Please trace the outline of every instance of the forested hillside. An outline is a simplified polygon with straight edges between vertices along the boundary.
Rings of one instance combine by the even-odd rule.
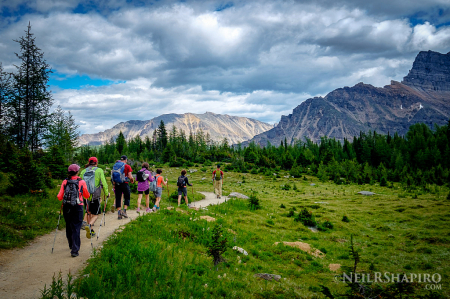
[[[208,141],[203,134],[189,136],[173,127],[168,134],[163,122],[157,130],[157,138],[141,140],[139,137],[126,141],[121,134],[116,142],[97,147],[82,147],[76,158],[80,161],[85,161],[91,156],[98,156],[100,163],[111,163],[124,154],[136,161],[147,161],[151,164],[169,163],[170,166],[192,166],[196,163],[207,163],[213,161],[227,162],[223,169],[230,171],[258,173],[271,175],[282,169],[289,170],[292,176],[299,177],[303,174],[317,175],[323,181],[330,179],[339,184],[353,182],[361,184],[378,182],[386,186],[388,181],[402,182],[406,185],[423,185],[427,183],[434,183],[441,185],[448,182],[450,163],[450,129],[448,124],[442,127],[436,126],[433,131],[425,124],[413,124],[405,136],[393,135],[380,135],[375,132],[361,133],[351,141],[345,139],[343,143],[337,140],[323,137],[320,143],[315,143],[309,140],[305,142],[298,141],[292,146],[285,141],[278,145],[269,145],[263,148],[251,142],[248,147],[237,146],[233,147],[226,142],[216,143]]]

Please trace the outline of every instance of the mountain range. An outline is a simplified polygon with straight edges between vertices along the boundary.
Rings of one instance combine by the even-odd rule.
[[[412,68],[402,82],[392,81],[390,85],[382,87],[375,87],[369,84],[359,83],[352,87],[339,88],[322,97],[310,98],[300,104],[287,116],[281,116],[281,120],[275,126],[253,119],[212,113],[196,114],[191,113],[179,114],[167,114],[145,121],[134,120],[120,123],[101,133],[81,135],[79,139],[80,144],[98,145],[118,136],[121,130],[126,138],[151,136],[163,119],[168,132],[173,125],[189,134],[189,132],[195,133],[201,128],[205,134],[210,134],[212,140],[221,141],[226,137],[230,144],[242,143],[245,147],[251,141],[264,146],[269,142],[276,145],[285,140],[290,144],[307,138],[316,142],[325,136],[339,140],[350,139],[362,132],[375,131],[382,134],[393,133],[404,135],[412,124],[425,123],[432,128],[434,124],[445,125],[450,118],[450,53],[444,54],[431,51],[422,51],[417,55]]]
[[[431,51],[422,51],[417,55],[412,68],[402,82],[391,81],[390,85],[380,88],[368,84],[360,83],[352,87],[339,88],[322,97],[311,98],[298,105],[289,116],[282,116],[280,122],[273,128],[254,137],[251,141],[264,146],[269,142],[276,145],[285,140],[291,144],[298,140],[310,139],[317,142],[324,136],[340,140],[351,139],[361,132],[375,131],[384,134],[397,132],[401,135],[405,134],[411,125],[417,123],[425,123],[432,127],[436,124],[441,125],[446,124],[450,117],[450,53],[444,54]]]
[[[110,141],[111,138],[115,139],[121,130],[126,139],[133,138],[139,135],[142,139],[146,136],[151,137],[160,124],[162,120],[168,133],[174,125],[178,130],[182,129],[188,136],[190,132],[195,134],[201,129],[205,135],[209,133],[212,141],[221,142],[226,137],[229,144],[236,144],[250,139],[255,136],[272,128],[273,125],[249,118],[225,115],[226,114],[217,114],[210,112],[202,114],[184,113],[186,114],[165,114],[146,121],[134,120],[119,123],[112,128],[95,134],[84,134],[79,137],[79,145],[99,145]]]

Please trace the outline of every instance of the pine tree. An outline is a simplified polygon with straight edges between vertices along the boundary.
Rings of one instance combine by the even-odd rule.
[[[3,135],[5,134],[4,130],[5,124],[5,111],[6,105],[9,99],[11,98],[12,94],[11,78],[11,74],[8,73],[3,71],[3,67],[1,61],[0,64],[0,134]]]
[[[123,151],[124,153],[124,148],[126,144],[126,141],[124,136],[122,132],[123,131],[120,131],[118,136],[116,140],[116,148],[119,154],[122,155]]]
[[[34,152],[43,145],[44,135],[47,129],[51,117],[49,110],[53,102],[50,91],[46,89],[51,71],[50,67],[46,62],[43,56],[43,52],[35,45],[35,38],[31,32],[31,26],[29,23],[25,36],[16,41],[20,46],[20,53],[16,55],[22,63],[17,67],[17,72],[13,74],[12,86],[12,90],[14,94],[8,101],[7,118],[8,124],[8,134],[21,149],[27,146]]]
[[[161,120],[160,124],[157,129],[157,144],[158,150],[163,151],[166,147],[168,142],[168,138],[167,133],[164,122],[165,121]]]
[[[63,153],[66,163],[67,163],[71,160],[76,147],[78,142],[77,139],[79,135],[78,128],[79,126],[75,124],[75,121],[72,114],[69,111],[68,115],[65,115],[65,112],[59,105],[52,114],[52,118],[48,128],[48,132],[45,136],[46,141],[46,145],[48,148],[55,147],[59,148]]]

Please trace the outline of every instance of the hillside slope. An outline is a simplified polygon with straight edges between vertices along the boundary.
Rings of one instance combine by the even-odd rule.
[[[96,134],[82,134],[79,139],[80,145],[97,145],[102,144],[108,141],[112,138],[116,138],[121,130],[126,139],[140,135],[143,139],[146,136],[152,137],[153,132],[157,129],[162,119],[168,132],[174,126],[179,130],[183,130],[187,135],[191,132],[196,133],[201,129],[205,135],[209,133],[213,141],[221,141],[227,137],[229,144],[242,142],[250,139],[256,135],[271,129],[272,125],[257,120],[241,117],[206,112],[202,114],[184,113],[186,114],[165,114],[146,121],[133,120],[119,123],[112,128]]]
[[[277,126],[270,130],[256,136],[251,140],[264,146],[269,142],[277,145],[286,138],[289,143],[293,143],[295,139],[300,140],[308,138],[314,141],[319,141],[321,137],[326,136],[340,140],[351,139],[361,131],[366,132],[370,130],[380,133],[397,132],[402,135],[406,133],[410,125],[420,122],[428,124],[431,128],[434,124],[443,125],[450,119],[450,53],[443,54],[430,51],[419,53],[416,58],[413,67],[401,83],[394,81],[381,89],[368,84],[360,83],[352,87],[339,88],[331,92],[324,97],[317,97],[306,100],[294,109],[292,114],[282,117]]]

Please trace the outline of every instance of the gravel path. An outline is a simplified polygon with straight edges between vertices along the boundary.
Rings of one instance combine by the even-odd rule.
[[[18,298],[22,299],[31,298],[39,298],[44,285],[49,286],[52,282],[52,278],[55,273],[58,274],[60,270],[64,279],[70,271],[73,274],[77,274],[80,269],[84,268],[86,261],[92,252],[90,240],[86,238],[85,231],[81,230],[81,246],[78,257],[72,258],[64,230],[58,230],[54,250],[51,254],[55,231],[46,235],[37,238],[24,248],[18,248],[10,250],[4,250],[0,252],[0,298]],[[131,218],[119,220],[117,218],[117,213],[107,213],[105,217],[106,225],[101,228],[99,237],[97,242],[97,237],[92,239],[93,247],[101,246],[105,239],[121,226],[131,221]],[[99,217],[94,228],[98,234],[101,218]],[[126,211],[134,220],[137,214],[133,211]]]
[[[222,196],[219,200],[214,193],[210,192],[197,192],[205,195],[205,199],[198,201],[192,203],[192,206],[200,208],[210,206],[208,205],[220,204],[228,200],[228,197],[226,196]]]
[[[89,258],[92,251],[90,240],[86,238],[84,229],[81,232],[81,246],[78,257],[72,258],[70,252],[65,234],[65,229],[57,231],[55,246],[51,254],[55,231],[46,235],[37,238],[28,245],[26,247],[0,251],[0,298],[4,299],[15,298],[20,299],[39,298],[44,285],[49,286],[52,282],[53,274],[57,276],[60,271],[63,278],[66,278],[69,272],[75,275],[85,267],[87,259]],[[139,215],[133,210],[128,210],[127,213],[131,218],[119,220],[117,218],[117,213],[112,213],[108,212],[105,217],[106,225],[101,228],[99,238],[93,238],[93,247],[101,246],[106,239],[117,229],[133,220]],[[192,205],[196,207],[206,207],[212,204],[219,204],[225,202],[228,198],[223,195],[221,199],[217,199],[214,193],[208,192],[198,192],[205,195],[205,199],[193,203]],[[101,217],[99,217],[94,228],[98,234]]]

